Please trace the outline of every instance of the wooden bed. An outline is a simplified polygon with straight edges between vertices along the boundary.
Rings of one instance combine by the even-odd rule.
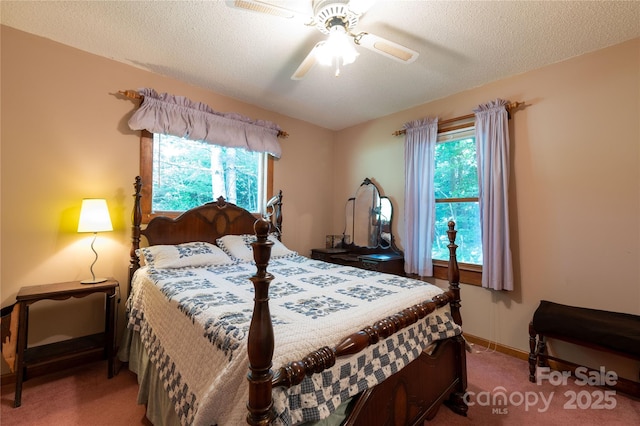
[[[274,369],[272,363],[275,341],[269,303],[269,286],[274,277],[268,271],[273,242],[266,237],[275,231],[279,240],[282,230],[282,193],[271,201],[269,218],[257,218],[246,210],[220,199],[188,211],[175,219],[156,217],[143,227],[140,201],[142,183],[139,176],[135,182],[129,290],[135,273],[141,266],[139,250],[141,246],[170,245],[201,241],[215,244],[217,239],[224,235],[257,234],[257,240],[252,244],[256,272],[250,279],[253,284],[255,297],[247,341],[249,365],[247,369],[248,386],[247,423],[254,425],[268,425],[274,421],[272,393],[277,388],[287,388],[298,384],[305,378],[334,365],[337,359],[357,353],[425,317],[436,309],[448,305],[455,324],[461,325],[459,279],[456,251],[454,222],[449,223],[449,289],[441,294],[397,312],[347,336],[334,347],[322,346],[302,359]],[[347,417],[339,424],[350,425],[417,425],[434,417],[443,403],[457,413],[466,417],[467,408],[464,399],[467,384],[464,338],[459,334],[436,342],[403,368],[380,383],[352,398],[347,411]]]

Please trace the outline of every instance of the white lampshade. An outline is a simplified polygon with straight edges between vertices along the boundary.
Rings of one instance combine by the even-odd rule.
[[[105,199],[83,199],[81,209],[80,217],[78,225],[78,232],[99,232],[112,231],[113,229],[106,201]]]
[[[316,58],[320,64],[328,66],[336,65],[336,75],[339,75],[340,62],[343,66],[354,62],[358,54],[349,35],[347,33],[345,27],[338,25],[331,27],[329,36],[327,40],[319,46],[316,54]]]

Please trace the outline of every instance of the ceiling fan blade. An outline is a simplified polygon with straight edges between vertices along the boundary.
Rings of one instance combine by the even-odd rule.
[[[322,41],[317,43],[305,58],[299,66],[291,77],[292,80],[302,80],[305,76],[311,69],[316,64],[317,60],[316,56],[317,50],[325,41]]]
[[[376,0],[350,0],[348,5],[349,9],[355,13],[360,16],[369,10],[376,2]]]
[[[413,50],[399,44],[375,35],[363,32],[354,37],[354,42],[359,45],[387,57],[407,64],[415,61],[419,55],[419,53]]]
[[[283,8],[260,1],[256,0],[229,0],[225,2],[229,7],[247,10],[250,11],[290,19],[308,20],[309,17],[298,12]]]

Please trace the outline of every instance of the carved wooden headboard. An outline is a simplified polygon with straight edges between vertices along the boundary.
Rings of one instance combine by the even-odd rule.
[[[234,204],[226,202],[223,197],[219,197],[217,201],[211,202],[186,211],[176,218],[159,216],[152,218],[143,230],[142,226],[141,197],[142,182],[140,176],[136,176],[134,184],[135,191],[132,224],[132,241],[130,257],[129,286],[134,272],[140,267],[140,260],[136,251],[140,248],[141,238],[145,237],[147,245],[172,245],[200,241],[215,244],[217,239],[225,235],[255,234],[254,224],[261,216],[252,213]],[[282,230],[282,191],[267,203],[268,216],[271,223],[271,230],[280,238]]]

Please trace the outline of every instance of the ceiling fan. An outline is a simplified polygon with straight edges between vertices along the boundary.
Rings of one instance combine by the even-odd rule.
[[[351,42],[394,60],[407,64],[415,61],[419,54],[415,51],[399,44],[376,35],[365,32],[354,32],[359,19],[373,2],[372,0],[312,0],[313,16],[309,17],[299,12],[280,7],[257,0],[233,0],[226,3],[231,7],[285,18],[302,20],[305,25],[316,27],[320,32],[328,35],[327,39],[317,43],[302,62],[290,78],[294,80],[301,80],[316,63],[335,66],[335,75],[339,77],[341,65],[346,65],[353,62],[358,54]]]

